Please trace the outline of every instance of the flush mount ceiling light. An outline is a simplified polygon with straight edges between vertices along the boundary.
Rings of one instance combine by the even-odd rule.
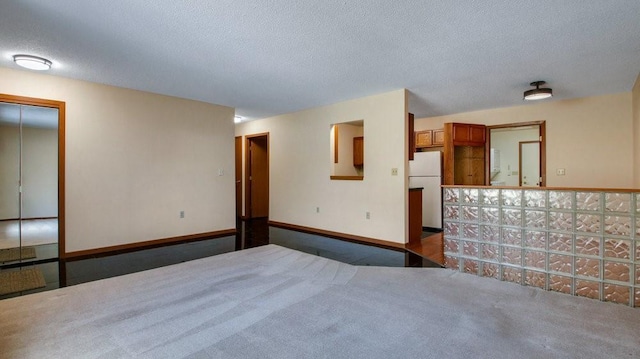
[[[51,68],[52,62],[46,59],[40,57],[28,55],[24,55],[14,55],[13,59],[16,64],[20,66],[28,69],[41,71],[44,70],[48,70]]]
[[[534,87],[535,85],[536,89],[532,89],[524,92],[524,100],[539,100],[548,98],[552,97],[552,88],[539,88],[547,82],[543,81],[536,81],[529,84]]]
[[[235,115],[234,118],[234,123],[239,123],[246,118],[243,117],[238,115]]]

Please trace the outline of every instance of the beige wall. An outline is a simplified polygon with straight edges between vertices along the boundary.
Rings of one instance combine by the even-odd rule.
[[[477,123],[491,125],[535,121],[546,121],[547,147],[547,186],[593,187],[604,188],[634,188],[633,175],[633,160],[634,142],[631,101],[632,97],[629,91],[625,93],[575,99],[544,102],[514,107],[485,110],[438,117],[415,119],[415,130],[442,128],[444,122]],[[565,168],[566,176],[556,176],[557,168]]]
[[[632,104],[634,136],[635,139],[633,151],[634,155],[634,184],[635,188],[640,188],[640,73],[637,78],[634,86],[632,92]]]
[[[22,206],[22,218],[35,218],[58,217],[58,205],[57,201],[58,191],[58,130],[24,127],[23,131],[22,172],[23,195]]]
[[[269,219],[274,221],[401,243],[406,241],[406,217],[407,181],[406,175],[407,157],[406,145],[407,107],[405,89],[392,92],[236,125],[236,136],[268,132],[270,143],[270,196]],[[364,123],[365,152],[364,181],[338,181],[329,179],[331,169],[330,124],[353,121],[362,119]],[[391,176],[391,168],[398,168],[398,176]],[[370,219],[366,220],[366,212],[370,212]],[[320,212],[316,214],[316,207],[320,207]]]
[[[0,93],[64,101],[66,106],[66,251],[70,252],[184,235],[231,229],[235,227],[234,208],[234,180],[232,175],[234,167],[233,121],[234,109],[227,107],[29,72],[0,68]],[[178,218],[180,210],[185,210],[185,219]],[[218,169],[224,169],[225,176],[217,176]]]

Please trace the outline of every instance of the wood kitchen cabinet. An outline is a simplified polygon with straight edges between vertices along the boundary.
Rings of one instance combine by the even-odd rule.
[[[476,146],[455,146],[454,151],[454,184],[459,185],[484,185],[485,155],[484,147]]]
[[[445,139],[444,133],[444,129],[440,129],[436,130],[433,130],[432,138],[432,142],[433,146],[444,146],[444,137]]]
[[[453,145],[464,146],[484,146],[486,139],[486,126],[483,125],[469,124],[452,123],[451,129]]]
[[[433,143],[433,131],[431,130],[422,130],[424,131],[419,131],[415,132],[415,136],[416,148],[432,147]]]
[[[357,167],[360,167],[364,165],[364,140],[363,136],[359,136],[361,137],[354,137],[353,140],[353,165]]]
[[[423,188],[409,188],[409,197],[408,202],[409,206],[408,210],[409,218],[409,234],[408,243],[413,244],[420,243],[422,235],[422,196]]]
[[[415,131],[415,138],[416,148],[440,147],[444,146],[444,129],[439,129],[435,130],[431,130]]]
[[[484,172],[485,170],[485,155],[486,129],[485,125],[456,123],[445,123],[444,128],[444,177],[443,181],[445,185],[485,185],[485,180]]]

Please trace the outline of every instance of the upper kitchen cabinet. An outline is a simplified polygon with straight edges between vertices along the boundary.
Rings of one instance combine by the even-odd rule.
[[[419,131],[415,132],[416,149],[417,148],[431,147],[433,144],[432,136],[434,131],[430,130],[425,130],[423,131]]]
[[[444,146],[444,129],[438,129],[436,130],[427,130],[419,131],[415,132],[415,136],[416,148],[440,147]]]
[[[432,138],[433,146],[444,146],[444,137],[445,139],[444,133],[444,129],[439,129],[437,130],[433,130],[433,134]]]
[[[482,125],[472,124],[450,123],[445,124],[445,131],[449,129],[454,146],[484,146],[486,139],[486,126]]]

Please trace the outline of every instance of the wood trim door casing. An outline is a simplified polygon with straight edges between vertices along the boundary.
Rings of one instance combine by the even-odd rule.
[[[66,140],[65,136],[66,130],[65,124],[66,114],[65,109],[66,103],[62,101],[44,99],[10,95],[0,93],[0,102],[54,108],[58,109],[58,257],[62,259],[66,258],[65,243],[65,144]]]
[[[271,168],[270,167],[270,142],[269,131],[264,133],[260,133],[248,135],[245,135],[244,148],[244,160],[245,164],[244,185],[245,208],[244,213],[244,218],[249,219],[253,218],[251,211],[251,204],[250,171],[249,148],[251,139],[259,137],[266,137],[267,145],[267,169]],[[270,176],[268,174],[267,178]]]

